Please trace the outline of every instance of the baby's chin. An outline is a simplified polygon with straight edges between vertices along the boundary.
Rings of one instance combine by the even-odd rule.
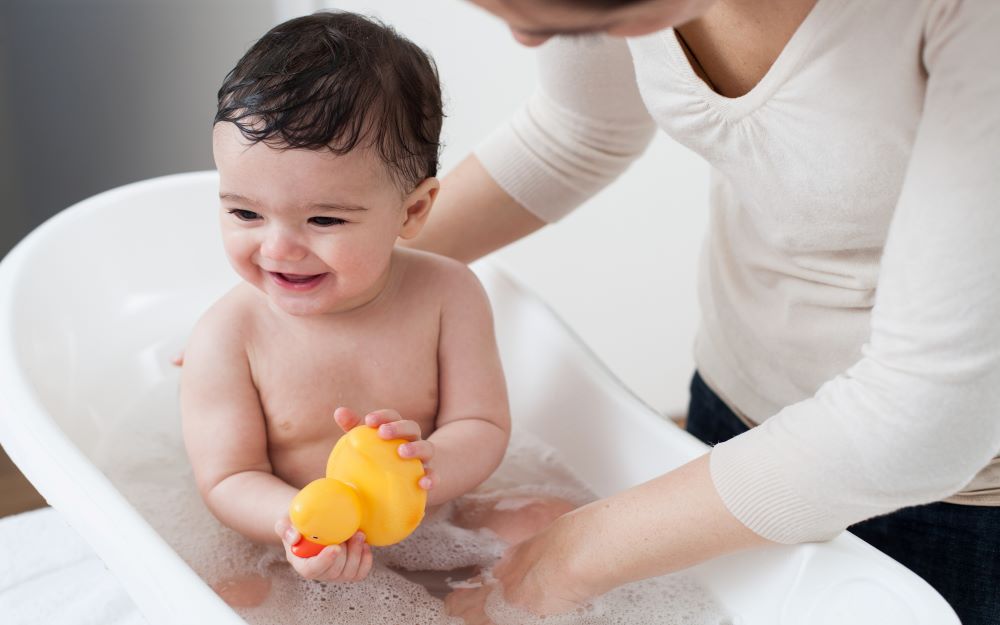
[[[270,306],[274,309],[290,316],[303,318],[346,313],[366,305],[367,301],[358,303],[341,298],[330,297],[329,294],[325,297],[301,297],[291,296],[281,293],[269,292],[262,288]]]
[[[265,292],[269,305],[274,309],[291,316],[300,317],[315,317],[333,313],[342,312],[335,302],[328,302],[311,298],[298,298],[283,296]]]

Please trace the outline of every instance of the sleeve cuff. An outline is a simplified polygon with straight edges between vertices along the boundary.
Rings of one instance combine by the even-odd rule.
[[[762,537],[781,544],[792,544],[830,540],[856,520],[853,516],[825,508],[801,496],[786,476],[788,468],[781,465],[769,448],[766,423],[735,438],[715,446],[710,454],[710,472],[714,485],[727,508],[743,524]]]
[[[513,120],[499,128],[473,151],[490,175],[504,191],[533,214],[547,223],[558,221],[587,199],[588,195],[562,182],[551,174],[527,146],[526,139],[517,131],[517,123]],[[528,114],[523,110],[517,114],[518,119]]]

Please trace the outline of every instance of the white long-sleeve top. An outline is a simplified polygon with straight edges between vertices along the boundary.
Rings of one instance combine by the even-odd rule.
[[[657,126],[711,164],[710,223],[700,262],[699,290],[702,318],[695,354],[699,372],[735,411],[759,426],[711,450],[713,482],[730,511],[752,530],[771,540],[788,543],[827,539],[854,522],[906,506],[945,499],[964,489],[953,501],[1000,505],[1000,428],[1000,3],[996,0],[819,0],[762,80],[747,94],[733,99],[716,94],[695,74],[672,29],[634,39],[558,38],[540,48],[541,88],[517,116],[478,147],[476,154],[503,189],[542,219],[555,221],[605,186],[643,152]],[[685,209],[670,205],[670,171],[664,166],[663,199],[666,211]]]

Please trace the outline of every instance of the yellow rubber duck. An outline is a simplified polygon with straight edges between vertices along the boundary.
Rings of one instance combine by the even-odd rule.
[[[417,484],[425,473],[420,459],[403,459],[398,454],[398,446],[408,441],[401,439],[384,440],[379,437],[377,428],[360,425],[350,430],[338,440],[328,459],[325,478],[318,479],[305,486],[291,502],[289,516],[292,524],[302,537],[291,549],[299,557],[314,557],[327,545],[343,543],[360,529],[371,546],[384,546],[399,542],[412,533],[423,519],[427,493]]]

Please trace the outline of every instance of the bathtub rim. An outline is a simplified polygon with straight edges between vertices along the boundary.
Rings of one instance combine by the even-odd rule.
[[[94,195],[64,209],[41,224],[14,247],[0,262],[0,344],[7,343],[12,347],[0,351],[0,442],[13,462],[46,500],[84,539],[115,574],[146,618],[152,622],[197,623],[205,612],[213,615],[213,622],[222,625],[247,625],[245,621],[212,591],[95,465],[83,453],[49,414],[19,364],[14,326],[17,303],[15,296],[20,286],[21,270],[47,236],[85,220],[110,200],[145,194],[159,187],[170,188],[181,182],[198,182],[213,179],[216,175],[213,170],[176,174],[135,182]],[[101,518],[119,518],[115,534],[104,529]],[[178,576],[158,576],[153,572],[160,567],[184,572]],[[166,619],[151,619],[144,606],[156,605],[157,614],[168,615]],[[170,599],[181,595],[187,600],[179,603]],[[129,544],[125,551],[116,543]]]
[[[191,569],[66,434],[45,408],[19,364],[16,351],[0,349],[0,441],[18,467],[107,564],[151,623],[202,623],[209,614],[213,623],[240,625],[246,622],[211,590],[207,583]],[[74,225],[111,199],[134,193],[144,193],[186,182],[203,184],[218,178],[214,170],[167,176],[141,181],[113,189],[79,202],[46,221],[21,242],[0,263],[0,343],[6,340],[13,344],[15,299],[3,295],[16,293],[23,265],[31,260],[34,251],[49,233]],[[544,308],[559,330],[566,335],[600,384],[641,409],[636,423],[646,436],[677,443],[676,427],[657,415],[606,367],[544,300],[513,279],[500,262],[477,265],[477,273],[501,275],[507,286],[527,296],[537,307]],[[718,558],[688,570],[705,579],[740,567],[741,554]],[[783,558],[792,553],[803,568],[810,553],[828,554],[829,549],[806,545],[771,547],[768,558]],[[869,554],[875,549],[846,532],[824,545],[832,545],[842,553]],[[888,569],[902,569],[940,600],[920,602],[929,609],[945,603],[923,580],[880,553]],[[110,534],[99,520],[106,516],[123,519],[118,535]],[[698,454],[693,438],[683,443],[690,451],[676,465]],[[184,574],[166,577],[156,571],[161,567]],[[131,552],[120,548],[121,541],[130,545]],[[185,597],[181,603],[170,600],[176,597]],[[158,613],[148,613],[153,605]]]

